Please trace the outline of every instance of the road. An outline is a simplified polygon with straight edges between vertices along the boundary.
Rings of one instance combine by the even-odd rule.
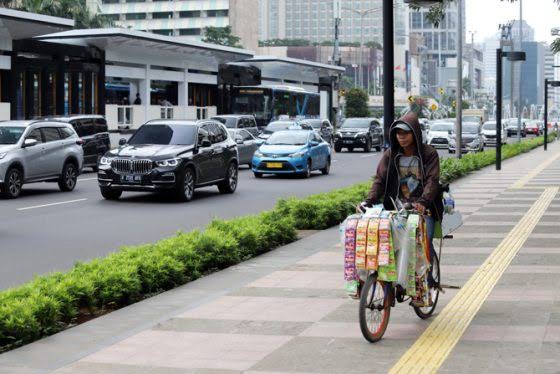
[[[194,201],[187,203],[178,203],[167,197],[145,193],[125,193],[119,201],[106,201],[100,196],[95,173],[86,173],[80,177],[76,190],[70,193],[60,193],[56,184],[51,183],[33,184],[25,186],[19,199],[0,201],[0,214],[3,218],[0,228],[0,290],[31,280],[34,275],[67,269],[79,261],[85,261],[108,254],[125,245],[133,245],[150,242],[172,235],[179,230],[188,231],[195,228],[202,228],[213,218],[230,218],[258,212],[272,208],[278,199],[291,196],[302,197],[368,180],[374,173],[381,155],[377,153],[343,153],[335,153],[331,174],[326,177],[317,172],[308,180],[285,177],[267,177],[256,180],[249,169],[243,167],[240,171],[239,187],[234,195],[221,195],[215,186],[197,190]],[[442,157],[449,157],[447,151],[439,151]]]

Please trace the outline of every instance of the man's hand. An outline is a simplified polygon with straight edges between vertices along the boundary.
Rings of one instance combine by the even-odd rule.
[[[426,214],[426,207],[420,203],[414,203],[413,205],[415,209],[416,210],[417,210],[419,214],[423,215]]]
[[[356,209],[356,213],[361,214],[361,213],[365,213],[366,207],[365,202],[360,202],[362,203],[357,204]]]

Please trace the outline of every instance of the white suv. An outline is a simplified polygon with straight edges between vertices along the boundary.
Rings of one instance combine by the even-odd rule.
[[[63,191],[71,191],[75,188],[78,176],[82,170],[83,158],[82,141],[77,135],[72,126],[66,123],[53,121],[29,121],[6,121],[0,122],[0,191],[5,198],[14,198],[18,197],[24,184],[38,182],[58,182],[59,188]]]

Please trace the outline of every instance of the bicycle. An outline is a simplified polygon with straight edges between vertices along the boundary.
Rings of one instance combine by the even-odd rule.
[[[394,282],[386,282],[377,279],[377,271],[369,271],[367,275],[366,279],[359,292],[360,296],[359,309],[359,320],[361,332],[367,341],[374,343],[382,339],[389,323],[391,308],[395,306],[397,301],[399,304],[413,299],[406,295],[406,291],[399,285]],[[434,253],[431,259],[432,273],[432,278],[428,283],[429,301],[427,306],[420,306],[414,305],[411,300],[411,305],[419,318],[424,319],[430,318],[433,314],[436,308],[440,291],[442,291],[440,280],[441,280],[440,265],[439,261],[443,244],[443,236],[440,240],[438,253]],[[453,238],[449,235],[444,238]]]

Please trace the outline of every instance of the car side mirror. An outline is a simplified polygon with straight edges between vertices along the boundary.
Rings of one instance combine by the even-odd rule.
[[[200,142],[200,146],[203,147],[209,147],[213,144],[208,139],[204,139]]]
[[[318,146],[319,144],[319,142],[315,141],[311,141],[310,144],[310,146],[315,147],[313,146]]]
[[[121,138],[120,140],[119,138],[119,146],[123,146],[127,144],[127,140],[125,138]]]
[[[38,141],[36,139],[28,138],[29,139],[25,139],[22,147],[25,148],[34,146],[38,144]]]
[[[453,134],[453,131],[452,130],[448,130],[448,134],[451,135]]]

